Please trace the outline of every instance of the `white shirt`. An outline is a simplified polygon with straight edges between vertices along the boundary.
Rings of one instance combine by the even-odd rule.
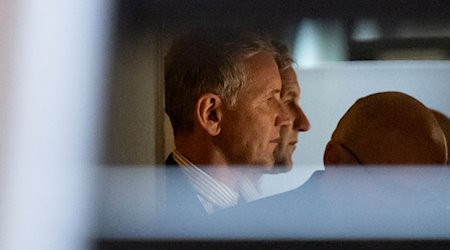
[[[182,167],[183,173],[187,176],[190,183],[197,192],[197,196],[203,206],[208,213],[211,214],[220,209],[221,209],[237,205],[238,201],[240,198],[246,202],[255,200],[261,197],[260,193],[254,183],[244,176],[239,176],[238,187],[238,192],[235,191],[206,173],[206,172],[196,166],[181,154],[178,150],[173,151],[173,159]]]

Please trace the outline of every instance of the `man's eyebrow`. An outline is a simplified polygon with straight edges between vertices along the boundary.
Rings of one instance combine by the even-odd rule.
[[[296,98],[300,96],[299,93],[298,93],[292,89],[289,90],[285,92],[284,92],[282,96],[285,97],[292,97]]]
[[[269,94],[276,94],[281,93],[281,89],[272,89],[267,92]]]

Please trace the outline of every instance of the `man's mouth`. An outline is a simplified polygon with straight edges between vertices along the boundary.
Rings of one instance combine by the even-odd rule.
[[[295,146],[296,145],[298,141],[296,140],[295,141],[291,141],[290,140],[289,145]]]

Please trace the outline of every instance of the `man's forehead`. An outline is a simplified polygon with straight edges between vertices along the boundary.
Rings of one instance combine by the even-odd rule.
[[[261,52],[246,60],[245,61],[248,77],[247,78],[248,82],[255,82],[253,81],[262,82],[272,82],[277,85],[281,88],[281,80],[276,63],[273,57],[269,53],[265,52]]]
[[[252,71],[267,67],[271,67],[273,66],[277,67],[276,62],[273,55],[269,52],[265,51],[261,51],[243,60],[243,62],[246,66],[246,67]]]

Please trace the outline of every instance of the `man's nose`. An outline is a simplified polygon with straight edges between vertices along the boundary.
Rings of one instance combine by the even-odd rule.
[[[298,107],[295,113],[295,119],[293,125],[294,130],[296,130],[304,132],[310,130],[310,123],[307,117],[303,111],[301,107]]]

